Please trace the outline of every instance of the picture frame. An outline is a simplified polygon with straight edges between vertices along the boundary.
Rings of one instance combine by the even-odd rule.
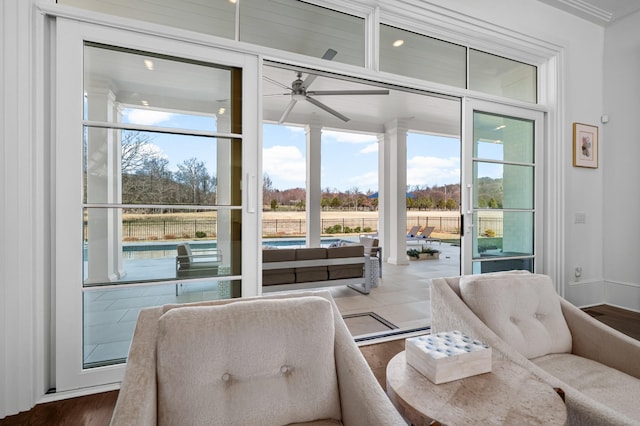
[[[573,167],[598,168],[598,150],[599,146],[598,133],[598,127],[590,125],[574,122],[573,125]]]

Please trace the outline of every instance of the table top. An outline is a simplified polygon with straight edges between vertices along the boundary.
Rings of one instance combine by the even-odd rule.
[[[493,361],[491,372],[436,385],[406,362],[404,351],[395,356],[387,365],[387,394],[402,415],[414,425],[429,425],[434,419],[441,424],[458,425],[467,425],[476,424],[489,425],[542,424],[546,425],[565,424],[567,417],[566,408],[562,399],[551,386],[542,382],[522,367],[507,361]]]

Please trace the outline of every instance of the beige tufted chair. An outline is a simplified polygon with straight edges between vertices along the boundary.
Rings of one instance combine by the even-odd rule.
[[[130,350],[127,367],[112,420],[111,425],[285,425],[289,424],[330,425],[406,425],[376,380],[345,325],[329,292],[307,292],[288,295],[159,307],[141,310]]]
[[[640,342],[605,325],[582,311],[557,294],[549,277],[520,271],[433,279],[431,289],[432,332],[460,330],[491,346],[493,359],[510,361],[527,369],[552,387],[562,389],[565,395],[569,425],[587,426],[640,425],[640,406],[637,399],[640,391]]]

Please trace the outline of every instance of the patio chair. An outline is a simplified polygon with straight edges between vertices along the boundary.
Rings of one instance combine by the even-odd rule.
[[[364,254],[373,257],[377,257],[378,263],[378,267],[379,277],[382,277],[382,247],[379,246],[379,239],[367,236],[360,236],[359,239],[360,244],[364,246]]]
[[[418,225],[414,226],[408,231],[406,235],[407,239],[415,239],[418,234],[419,234],[421,227],[421,225]]]
[[[425,240],[429,242],[437,241],[441,243],[441,239],[431,237],[431,235],[435,228],[434,226],[426,226],[415,238],[419,240]]]
[[[218,269],[222,262],[222,255],[218,249],[210,249],[192,250],[188,243],[181,243],[176,246],[177,253],[176,260],[176,278],[187,278],[210,277],[218,275]],[[179,290],[182,284],[178,283],[176,286],[176,295],[179,295]]]

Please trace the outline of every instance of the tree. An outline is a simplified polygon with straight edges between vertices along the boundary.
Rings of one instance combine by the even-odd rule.
[[[153,139],[150,135],[139,131],[128,131],[126,130],[122,132],[121,141],[121,172],[124,174],[133,174],[140,170],[148,160],[161,159],[165,157],[162,152],[157,146],[152,143]]]
[[[177,181],[188,187],[192,195],[184,199],[196,204],[201,203],[204,195],[208,194],[212,187],[212,182],[203,161],[199,161],[193,157],[178,164],[178,171],[175,176]]]
[[[267,173],[263,173],[263,202],[270,198],[270,194],[273,192],[274,186],[273,188],[273,183],[271,179]]]

